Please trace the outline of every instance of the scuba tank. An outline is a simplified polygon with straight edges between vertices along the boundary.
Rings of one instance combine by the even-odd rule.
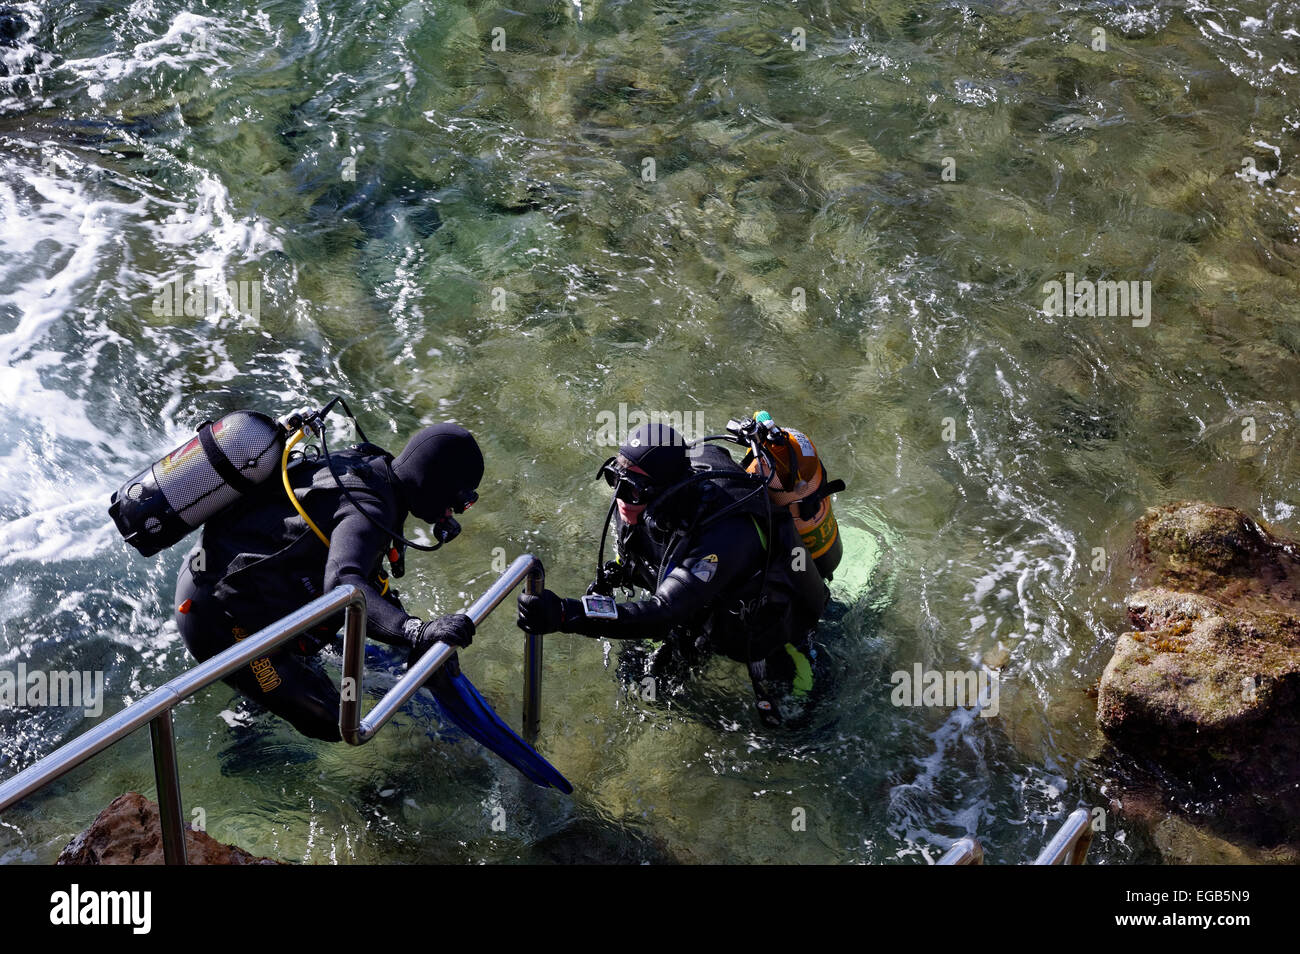
[[[761,446],[767,453],[762,455],[748,454],[743,462],[748,472],[767,478],[770,499],[775,506],[788,508],[803,542],[822,577],[829,582],[842,558],[843,546],[829,496],[846,488],[843,480],[829,481],[824,467],[811,440],[798,430],[777,427],[767,411],[759,411],[753,419],[761,434]]]
[[[454,518],[444,517],[429,526],[437,542],[431,545],[414,543],[375,520],[366,509],[359,506],[334,469],[325,435],[324,419],[337,404],[352,421],[364,446],[369,442],[343,397],[335,397],[319,410],[298,409],[277,421],[256,411],[237,411],[199,427],[197,436],[133,476],[111,497],[109,512],[125,540],[147,558],[171,546],[257,488],[279,470],[288,502],[327,548],[330,541],[303,508],[291,488],[288,473],[290,453],[308,432],[319,438],[329,473],[338,489],[369,522],[392,539],[389,560],[396,576],[403,575],[405,548],[434,551],[460,534],[460,525]],[[453,506],[460,514],[478,499],[473,492]]]
[[[216,514],[230,506],[277,471],[287,434],[282,426],[266,415],[252,411],[235,411],[214,422],[205,422],[199,427],[197,436],[133,476],[111,497],[109,511],[122,537],[147,558],[175,544]]]

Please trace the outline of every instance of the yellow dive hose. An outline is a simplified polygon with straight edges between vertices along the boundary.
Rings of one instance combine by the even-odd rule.
[[[320,529],[303,508],[292,488],[287,470],[289,455],[292,448],[304,438],[304,431],[300,427],[286,443],[281,459],[282,482],[289,500],[294,508],[324,545],[328,548],[330,544],[330,540]],[[380,573],[379,580],[382,584],[381,595],[387,593],[389,586],[389,578]]]
[[[282,480],[285,491],[293,507],[324,545],[328,548],[330,544],[330,540],[312,520],[301,505],[292,489],[287,471],[289,455],[292,448],[304,438],[304,432],[300,427],[286,443],[282,456],[281,466],[282,474]]]

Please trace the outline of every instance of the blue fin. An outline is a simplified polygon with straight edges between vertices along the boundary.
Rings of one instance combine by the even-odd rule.
[[[442,712],[468,734],[515,767],[533,782],[544,787],[554,787],[567,794],[573,793],[572,785],[543,757],[517,734],[500,718],[463,673],[451,676],[442,670],[425,685],[431,690]]]

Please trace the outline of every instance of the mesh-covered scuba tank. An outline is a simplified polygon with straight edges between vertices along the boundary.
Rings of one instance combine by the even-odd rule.
[[[802,540],[822,577],[829,581],[842,558],[843,547],[829,494],[845,488],[842,481],[829,482],[823,465],[811,440],[801,432],[788,428],[782,428],[783,441],[765,441],[765,447],[775,460],[777,469],[768,476],[772,504],[789,508]],[[765,475],[769,467],[767,461],[760,458],[748,460],[747,471]],[[761,423],[771,422],[771,417],[765,412],[759,412],[755,418]]]
[[[109,512],[126,541],[146,557],[167,549],[277,472],[286,438],[285,430],[271,417],[254,411],[236,411],[215,422],[205,422],[198,430],[197,436],[133,476],[111,498]]]

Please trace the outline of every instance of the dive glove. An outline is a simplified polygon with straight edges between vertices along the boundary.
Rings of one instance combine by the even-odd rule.
[[[521,593],[518,598],[518,610],[517,625],[529,633],[540,635],[563,630],[566,623],[572,623],[582,616],[582,607],[579,601],[571,599],[563,599],[550,590],[544,590],[541,594],[535,596]]]
[[[462,648],[470,645],[476,628],[472,620],[465,614],[452,614],[443,616],[423,624],[414,638],[408,656],[408,666],[413,664],[427,652],[434,643],[441,641],[453,646]]]

